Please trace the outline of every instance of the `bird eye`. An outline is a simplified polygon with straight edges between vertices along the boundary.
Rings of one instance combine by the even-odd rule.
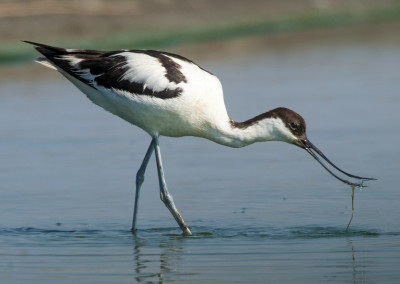
[[[294,130],[298,129],[298,124],[294,122],[290,122],[289,124],[290,128]]]

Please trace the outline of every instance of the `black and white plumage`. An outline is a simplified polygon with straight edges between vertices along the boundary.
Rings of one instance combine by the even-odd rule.
[[[324,168],[341,181],[354,186],[359,186],[363,183],[353,183],[337,176],[318,158],[317,153],[337,170],[351,177],[363,180],[372,179],[355,176],[342,171],[327,159],[306,137],[306,125],[304,119],[297,113],[286,108],[276,108],[243,122],[234,122],[228,115],[225,107],[221,83],[215,76],[184,57],[166,52],[151,50],[130,50],[108,51],[65,49],[27,41],[34,46],[45,57],[37,59],[39,63],[59,71],[85,94],[93,102],[108,111],[145,130],[153,138],[137,176],[137,186],[132,230],[136,228],[136,220],[139,194],[146,167],[153,151],[155,151],[160,184],[161,198],[173,215],[185,234],[191,233],[175,206],[166,186],[162,165],[158,138],[160,135],[173,137],[188,136],[203,137],[228,147],[242,147],[256,142],[271,141],[281,141],[293,144],[307,150]]]

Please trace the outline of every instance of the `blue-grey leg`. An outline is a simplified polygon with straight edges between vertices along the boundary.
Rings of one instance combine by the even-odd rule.
[[[146,169],[148,163],[154,150],[154,140],[153,138],[149,146],[143,161],[136,175],[136,190],[134,208],[132,224],[132,229],[130,230],[135,231],[136,229],[136,222],[137,218],[138,204],[141,186],[144,181],[144,176]]]
[[[159,181],[160,189],[160,197],[163,202],[172,214],[175,219],[183,232],[183,234],[188,235],[192,235],[190,230],[185,223],[181,215],[178,211],[174,203],[172,196],[168,191],[166,183],[163,169],[160,149],[158,140],[158,136],[153,138],[153,143],[155,151]]]

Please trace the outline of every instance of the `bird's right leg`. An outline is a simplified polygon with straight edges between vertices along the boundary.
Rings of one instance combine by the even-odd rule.
[[[185,223],[181,215],[177,209],[174,203],[172,196],[168,191],[165,179],[164,172],[162,164],[161,154],[158,139],[158,137],[154,137],[153,142],[155,153],[159,180],[160,190],[160,195],[161,199],[166,206],[169,210],[177,222],[181,229],[184,235],[191,235],[191,231]]]
[[[133,233],[136,229],[136,222],[137,218],[138,204],[141,186],[144,181],[144,176],[146,169],[148,163],[154,150],[154,140],[153,138],[149,146],[143,161],[136,175],[136,189],[135,200],[133,218],[132,225],[132,229]]]

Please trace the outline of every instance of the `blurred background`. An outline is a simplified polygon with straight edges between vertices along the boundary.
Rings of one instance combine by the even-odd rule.
[[[377,282],[400,283],[399,261],[400,211],[399,203],[400,139],[400,0],[127,0],[0,0],[0,280],[14,279],[42,283],[76,280],[100,283],[131,282],[163,283],[168,280],[196,283],[217,282],[267,283],[295,279],[297,283],[321,282],[327,280],[344,283]],[[161,144],[168,186],[180,211],[194,234],[193,238],[183,238],[172,217],[159,199],[157,173],[151,160],[141,195],[137,236],[129,231],[132,217],[135,177],[150,140],[148,134],[95,106],[61,75],[33,62],[38,53],[21,39],[69,48],[108,49],[159,49],[182,54],[219,77],[222,83],[228,113],[235,121],[243,121],[275,107],[285,106],[301,114],[307,122],[308,138],[338,166],[353,174],[377,178],[355,196],[355,215],[349,232],[344,231],[351,213],[351,188],[331,177],[304,151],[284,143],[259,143],[240,149],[227,148],[203,139],[188,137],[178,139],[162,137]]]
[[[278,34],[292,34],[299,31],[329,29],[365,25],[376,25],[400,21],[400,0],[283,0],[238,0],[234,1],[222,0],[202,0],[196,1],[174,0],[93,0],[79,1],[75,0],[0,0],[0,65],[28,60],[34,54],[31,48],[23,44],[18,40],[29,40],[70,47],[93,48],[103,49],[142,48],[175,49],[194,43],[200,43],[252,36],[270,36]],[[218,53],[218,50],[208,51],[202,49],[204,53]],[[198,49],[193,53],[198,54]]]

